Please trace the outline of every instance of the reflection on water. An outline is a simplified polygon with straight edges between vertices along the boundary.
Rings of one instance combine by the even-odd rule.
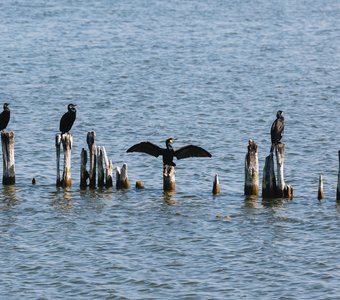
[[[17,187],[14,185],[5,185],[2,188],[1,192],[0,190],[0,210],[7,209],[11,207],[16,205],[18,201],[17,200]]]
[[[72,198],[72,191],[69,189],[67,189],[57,188],[57,191],[51,193],[52,199],[49,204],[53,207],[57,208],[58,210],[65,211],[71,210],[73,207]]]
[[[162,193],[164,194],[163,195],[164,203],[165,203],[169,205],[175,205],[177,204],[176,195],[176,191],[166,191]]]

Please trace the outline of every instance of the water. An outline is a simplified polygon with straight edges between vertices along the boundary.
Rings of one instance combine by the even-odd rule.
[[[338,236],[340,210],[335,201],[340,133],[337,122],[340,105],[339,37],[340,31],[338,1],[147,1],[41,1],[5,0],[0,3],[0,87],[0,100],[10,102],[12,116],[8,129],[14,131],[17,183],[14,188],[1,187],[0,194],[0,295],[5,299],[327,299],[339,299],[340,244]],[[272,203],[245,201],[243,194],[244,160],[248,138],[255,139],[259,146],[260,170],[270,147],[269,129],[278,109],[285,111],[286,127],[284,138],[286,146],[285,177],[294,187],[295,196],[292,202],[278,201]],[[143,180],[146,187],[143,191],[79,191],[79,168],[81,147],[86,147],[86,133],[91,130],[97,131],[97,144],[105,147],[115,166],[128,162],[130,181]],[[202,146],[212,153],[212,159],[189,159],[178,162],[175,195],[162,195],[162,160],[140,154],[125,154],[126,149],[138,141],[149,140],[158,144],[170,135],[178,138],[177,147],[191,143]],[[70,101],[78,105],[77,119],[73,129],[74,145],[72,153],[73,185],[70,191],[56,190],[54,137],[61,117]],[[320,205],[317,199],[318,174],[324,175],[325,199]],[[218,173],[221,181],[221,195],[215,198],[211,193],[213,177]],[[31,186],[32,177],[37,178],[37,185]]]

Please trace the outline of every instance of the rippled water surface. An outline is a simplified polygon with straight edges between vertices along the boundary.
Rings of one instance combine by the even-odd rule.
[[[2,299],[339,299],[340,249],[339,232],[340,208],[336,203],[336,189],[339,166],[338,154],[340,137],[338,122],[340,109],[340,6],[337,0],[321,1],[199,1],[99,1],[5,0],[0,3],[0,99],[10,103],[12,115],[8,130],[15,131],[16,187],[0,187],[0,293]],[[248,139],[254,139],[259,145],[260,170],[270,147],[269,129],[278,109],[285,111],[286,125],[284,140],[286,146],[285,177],[294,187],[294,201],[246,201],[243,195],[244,161]],[[128,163],[130,182],[144,180],[145,190],[79,191],[80,151],[86,144],[86,133],[92,130],[97,132],[97,144],[105,147],[115,166]],[[139,141],[148,140],[158,144],[170,135],[177,138],[177,147],[189,144],[200,145],[212,153],[212,159],[189,159],[179,161],[176,168],[176,194],[162,194],[162,161],[147,155],[124,153],[130,146]],[[72,171],[73,187],[67,191],[55,189],[55,155],[54,140],[61,116],[70,102],[77,103],[77,119],[73,128]],[[317,199],[318,176],[324,175],[325,199],[321,204]],[[214,197],[211,192],[214,174],[219,174],[222,194]],[[38,184],[30,185],[34,176]]]

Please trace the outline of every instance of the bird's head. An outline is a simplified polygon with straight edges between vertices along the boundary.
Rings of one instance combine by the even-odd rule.
[[[176,139],[171,137],[169,138],[165,141],[167,147],[174,143]]]
[[[4,110],[9,109],[9,107],[8,109],[9,103],[4,103],[3,108]]]
[[[68,111],[72,112],[76,112],[76,105],[74,104],[69,104],[68,107]]]
[[[279,110],[278,112],[277,110],[277,115],[276,116],[278,119],[283,117],[283,111]]]

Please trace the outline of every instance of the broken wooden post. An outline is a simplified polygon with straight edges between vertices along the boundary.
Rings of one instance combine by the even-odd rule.
[[[339,168],[338,175],[337,190],[337,201],[339,201],[340,203],[340,149],[338,153],[339,159]]]
[[[276,181],[274,169],[274,164],[273,153],[269,153],[271,154],[267,156],[265,160],[265,163],[263,171],[262,190],[262,198],[275,198],[276,192]]]
[[[215,196],[216,195],[220,193],[220,187],[218,175],[216,174],[214,179],[212,192]]]
[[[138,189],[144,189],[144,182],[140,181],[136,181],[135,187]]]
[[[103,188],[104,186],[104,157],[103,152],[101,148],[102,147],[97,147],[98,166],[98,186],[99,188]]]
[[[319,177],[318,197],[318,199],[319,201],[323,199],[324,198],[323,183],[323,178],[321,174]]]
[[[87,183],[88,173],[86,169],[87,159],[87,151],[83,148],[82,147],[81,155],[81,159],[80,176],[80,187],[82,190],[86,189],[87,185]]]
[[[245,179],[244,192],[246,196],[257,196],[259,192],[259,169],[258,158],[257,145],[254,140],[249,140],[248,143],[248,151],[245,158]]]
[[[111,188],[113,185],[113,165],[112,160],[108,160],[108,159],[105,147],[103,147],[103,151],[105,166],[106,171],[105,174],[105,187],[107,188]]]
[[[87,133],[87,142],[90,154],[90,163],[89,182],[89,186],[91,189],[95,189],[96,185],[96,148],[95,141],[96,133],[93,131]]]
[[[119,189],[126,189],[130,188],[130,184],[128,178],[128,168],[126,163],[124,163],[121,169],[117,165],[116,172],[116,188]]]
[[[163,168],[163,190],[166,191],[175,191],[176,187],[175,176],[175,167],[173,166],[164,165]]]
[[[57,174],[56,185],[57,187],[61,187],[60,169],[60,158],[61,140],[61,134],[57,133],[55,139],[56,152],[57,168]]]
[[[2,181],[3,185],[14,185],[15,183],[15,169],[14,148],[14,132],[10,131],[12,132],[1,132],[2,151],[3,153],[3,177]]]
[[[275,154],[276,152],[277,166],[277,188],[276,197],[281,197],[292,198],[292,189],[291,185],[287,185],[285,184],[284,175],[284,155],[285,145],[286,144],[280,143],[276,145],[276,149]]]
[[[73,136],[69,133],[64,133],[62,136],[62,142],[64,154],[64,167],[63,172],[62,187],[64,188],[71,187],[72,183],[71,178],[71,153],[73,141]]]

